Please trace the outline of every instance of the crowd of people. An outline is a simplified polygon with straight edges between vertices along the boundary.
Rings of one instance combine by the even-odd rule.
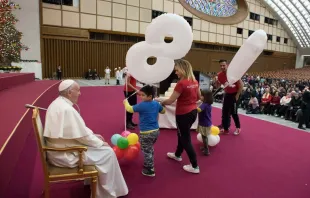
[[[265,78],[262,76],[253,76],[245,74],[242,79],[244,86],[241,94],[237,102],[237,107],[246,110],[246,114],[264,114],[281,118],[295,122],[297,122],[300,129],[310,128],[309,119],[310,121],[309,114],[310,110],[309,103],[310,105],[309,89],[310,81],[296,81],[285,79],[281,79]],[[218,81],[217,77],[213,75],[212,84],[213,91],[215,91],[219,88]],[[219,91],[219,93],[215,97],[216,102],[223,102],[224,91]]]

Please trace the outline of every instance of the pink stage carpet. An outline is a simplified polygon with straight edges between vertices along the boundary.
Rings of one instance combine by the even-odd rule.
[[[33,73],[0,73],[0,91],[3,90],[8,89],[15,86],[20,85],[22,85],[26,83],[33,82],[35,79],[35,74]]]
[[[0,91],[0,108],[1,112],[6,117],[2,119],[6,123],[1,126],[0,149],[7,139],[18,122],[26,111],[25,104],[31,104],[48,88],[59,81],[36,81],[34,82],[28,83],[24,85],[17,86],[13,88]]]
[[[184,172],[181,167],[188,162],[187,155],[183,153],[183,162],[175,162],[166,158],[166,152],[175,150],[176,144],[176,130],[162,130],[158,141],[155,147],[155,158],[156,178],[149,178],[141,175],[142,161],[141,155],[137,160],[131,162],[121,161],[120,164],[124,175],[129,187],[129,194],[126,198],[149,198],[174,197],[187,198],[191,197],[200,198],[310,198],[310,151],[309,146],[310,134],[303,132],[241,115],[242,133],[238,138],[232,135],[222,136],[220,144],[211,150],[211,156],[207,157],[201,155],[198,148],[199,144],[196,138],[196,133],[192,132],[192,140],[197,152],[201,174],[195,175]],[[122,104],[123,94],[121,87],[88,87],[83,89],[79,104],[82,114],[88,126],[96,132],[102,134],[107,140],[114,134],[122,132],[124,127],[124,109]],[[23,169],[23,164],[18,164],[15,178],[11,183],[11,197],[26,197],[37,198],[42,197],[43,177],[41,165],[37,154],[35,167],[32,176]],[[52,187],[51,197],[72,198],[86,198],[90,197],[89,187],[85,187],[82,182],[72,182],[74,183],[57,184]],[[26,160],[30,150],[34,152],[36,145],[32,135],[27,141],[23,154]],[[221,115],[219,109],[213,108],[213,124],[219,124]]]
[[[36,162],[37,151],[31,119],[32,115],[32,110],[26,109],[24,105],[28,103],[40,106],[45,107],[55,98],[57,97],[58,84],[61,81],[37,81],[21,85],[13,88],[0,91],[0,97],[1,101],[0,106],[1,113],[0,148],[0,197],[10,198],[23,197],[28,197],[29,191],[29,184],[31,183],[33,172],[35,172],[34,166]],[[16,181],[19,185],[15,186]]]

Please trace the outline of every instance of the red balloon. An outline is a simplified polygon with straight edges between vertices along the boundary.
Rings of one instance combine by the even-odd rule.
[[[134,146],[136,146],[138,149],[139,151],[141,149],[141,145],[138,141]]]
[[[116,146],[114,146],[113,149],[118,160],[122,159],[124,156],[124,152],[125,154],[124,150],[123,150]]]
[[[139,152],[139,148],[138,150],[137,146],[133,145],[131,146],[129,146],[126,150],[125,148],[124,157],[126,160],[132,160],[138,157]]]

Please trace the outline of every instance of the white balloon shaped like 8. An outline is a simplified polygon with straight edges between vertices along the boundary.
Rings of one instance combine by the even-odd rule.
[[[130,74],[139,81],[148,84],[158,83],[166,79],[172,72],[174,68],[174,60],[182,58],[187,54],[191,47],[193,39],[193,34],[191,28],[186,20],[182,17],[178,15],[169,13],[161,15],[152,21],[150,25],[147,28],[145,35],[146,40],[135,44],[128,51],[126,57],[126,65]],[[156,57],[157,59],[155,65],[150,65],[146,62],[149,57]],[[166,36],[172,36],[174,40],[170,43],[165,43],[164,38]]]
[[[248,38],[238,51],[229,65],[228,69],[227,70],[227,80],[230,85],[231,85],[239,80],[245,73],[258,57],[261,54],[265,47],[267,42],[267,35],[265,31],[263,30],[257,30]]]

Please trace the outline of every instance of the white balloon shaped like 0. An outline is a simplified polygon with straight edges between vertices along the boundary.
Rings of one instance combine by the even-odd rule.
[[[146,41],[140,42],[132,46],[128,51],[126,57],[126,65],[130,74],[139,81],[148,84],[158,83],[166,79],[172,72],[174,68],[174,60],[184,57],[190,49],[193,41],[193,36],[191,28],[187,22],[183,17],[173,14],[163,14],[153,20],[151,24],[147,28],[145,35]],[[155,65],[149,65],[146,60],[151,57],[156,57],[157,59]],[[166,36],[172,36],[174,40],[170,43],[165,43],[164,38]]]
[[[263,30],[257,30],[248,38],[238,51],[229,65],[228,69],[227,70],[227,80],[230,85],[231,85],[239,80],[245,73],[258,57],[261,54],[265,47],[267,42],[267,35],[265,31]]]

